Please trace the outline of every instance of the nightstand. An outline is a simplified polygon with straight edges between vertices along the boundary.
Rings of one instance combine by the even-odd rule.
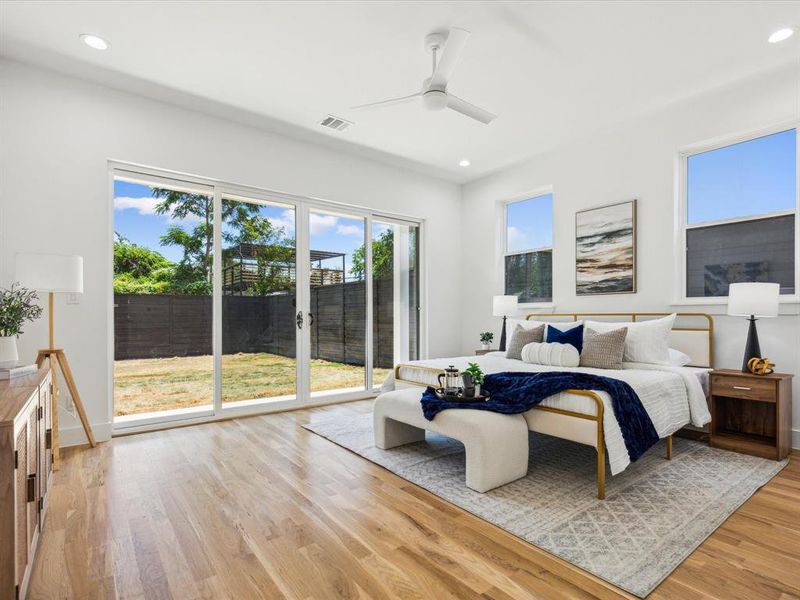
[[[794,375],[777,373],[761,376],[734,370],[722,369],[711,372],[711,411],[712,417],[710,441],[711,446],[777,460],[788,457],[791,439],[791,380]]]
[[[483,350],[485,349],[477,349],[479,350],[475,350],[475,355],[483,355],[496,350],[491,349]]]

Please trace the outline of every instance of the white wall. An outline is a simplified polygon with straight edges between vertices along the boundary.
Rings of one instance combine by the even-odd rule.
[[[427,220],[429,356],[442,356],[474,350],[479,331],[500,326],[491,315],[491,294],[502,292],[502,273],[498,271],[494,232],[497,202],[551,184],[554,189],[554,294],[557,311],[604,310],[702,310],[719,313],[720,307],[672,307],[674,162],[679,147],[797,117],[799,100],[796,73],[774,73],[735,89],[728,89],[641,118],[638,122],[587,138],[583,143],[559,149],[464,187],[250,127],[10,61],[0,60],[0,286],[11,282],[14,253],[33,250],[83,254],[85,258],[85,291],[78,305],[66,305],[64,297],[57,298],[57,339],[69,352],[89,415],[100,438],[108,437],[110,420],[106,395],[108,355],[105,269],[110,259],[107,160],[112,158],[299,194],[405,213]],[[638,294],[576,298],[574,291],[574,211],[633,198],[639,201]],[[797,306],[783,306],[794,314],[759,322],[763,350],[782,370],[798,374],[800,330]],[[746,334],[743,320],[716,316],[716,366],[737,367]],[[36,349],[46,342],[46,320],[29,326],[19,345],[23,356],[33,358]],[[80,439],[78,423],[62,412],[65,439]],[[800,430],[800,376],[794,383],[794,427]],[[462,236],[450,236],[460,221],[471,242],[461,245]],[[461,276],[453,283],[453,265],[461,265]]]
[[[402,213],[425,219],[429,282],[428,294],[429,354],[451,355],[458,350],[459,313],[451,308],[452,287],[437,275],[460,261],[460,238],[445,235],[459,214],[460,189],[458,185],[188,110],[6,60],[0,61],[0,284],[8,285],[13,275],[13,254],[23,251],[51,251],[85,256],[85,291],[78,305],[67,305],[63,296],[56,298],[57,343],[67,349],[90,418],[99,439],[108,439],[111,419],[107,403],[108,314],[106,270],[110,260],[108,159],[117,159],[249,185]],[[33,359],[37,348],[46,344],[46,318],[28,327],[20,341],[21,358]],[[81,440],[77,421],[62,412],[62,440]]]
[[[551,184],[554,191],[554,292],[555,312],[599,311],[700,311],[715,313],[715,367],[739,368],[746,334],[745,320],[723,316],[724,306],[674,306],[674,231],[675,163],[678,150],[689,145],[798,117],[798,76],[793,70],[768,74],[736,88],[725,89],[643,117],[625,127],[595,135],[580,144],[550,152],[492,176],[467,184],[463,189],[464,207],[462,225],[472,241],[463,247],[462,272],[463,282],[475,281],[474,294],[463,294],[462,351],[475,349],[479,332],[487,328],[499,331],[499,320],[491,318],[491,294],[502,293],[503,285],[493,229],[500,200],[512,198]],[[636,198],[638,202],[637,294],[579,297],[575,294],[574,215],[575,211]],[[796,305],[782,306],[790,315],[758,321],[762,351],[776,363],[779,371],[800,375],[799,363],[800,325]],[[800,445],[800,379],[795,377],[793,399],[794,447]]]

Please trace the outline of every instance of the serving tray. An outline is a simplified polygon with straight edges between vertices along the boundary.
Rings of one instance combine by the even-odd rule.
[[[454,395],[452,394],[446,394],[442,388],[435,388],[434,391],[437,397],[438,398],[450,402],[477,403],[488,401],[491,397],[487,394],[483,394],[475,396],[469,397],[463,395],[463,391],[459,391],[459,393]]]

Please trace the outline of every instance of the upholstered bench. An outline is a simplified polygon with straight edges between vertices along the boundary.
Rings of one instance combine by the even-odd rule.
[[[382,393],[375,401],[374,412],[374,425],[375,445],[382,449],[390,449],[401,445],[424,440],[426,429],[463,442],[466,452],[466,486],[476,491],[485,492],[513,481],[526,475],[528,464],[528,428],[523,415],[505,415],[487,411],[464,409],[445,410],[438,414],[432,422],[423,417],[420,400],[423,388],[415,387]]]

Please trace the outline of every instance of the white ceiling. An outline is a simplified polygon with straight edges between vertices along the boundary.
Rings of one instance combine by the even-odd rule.
[[[799,60],[800,34],[781,44],[767,44],[766,37],[777,28],[800,23],[800,2],[159,2],[20,2],[4,0],[0,4],[2,55],[57,68],[68,63],[88,77],[119,84],[122,75],[144,92],[153,84],[267,119],[304,136],[325,136],[373,150],[377,158],[393,156],[458,182],[474,179],[564,142],[678,100]],[[416,92],[430,70],[430,56],[422,49],[425,34],[454,25],[473,32],[452,79],[449,91],[500,116],[490,125],[482,125],[452,111],[427,112],[417,102],[360,113],[347,108],[353,105]],[[329,112],[357,123],[345,132],[329,132],[315,123]],[[93,51],[78,41],[78,33],[97,33],[112,43],[109,51]],[[470,158],[472,167],[458,167],[461,158]],[[349,144],[318,138],[322,142],[352,148]]]

